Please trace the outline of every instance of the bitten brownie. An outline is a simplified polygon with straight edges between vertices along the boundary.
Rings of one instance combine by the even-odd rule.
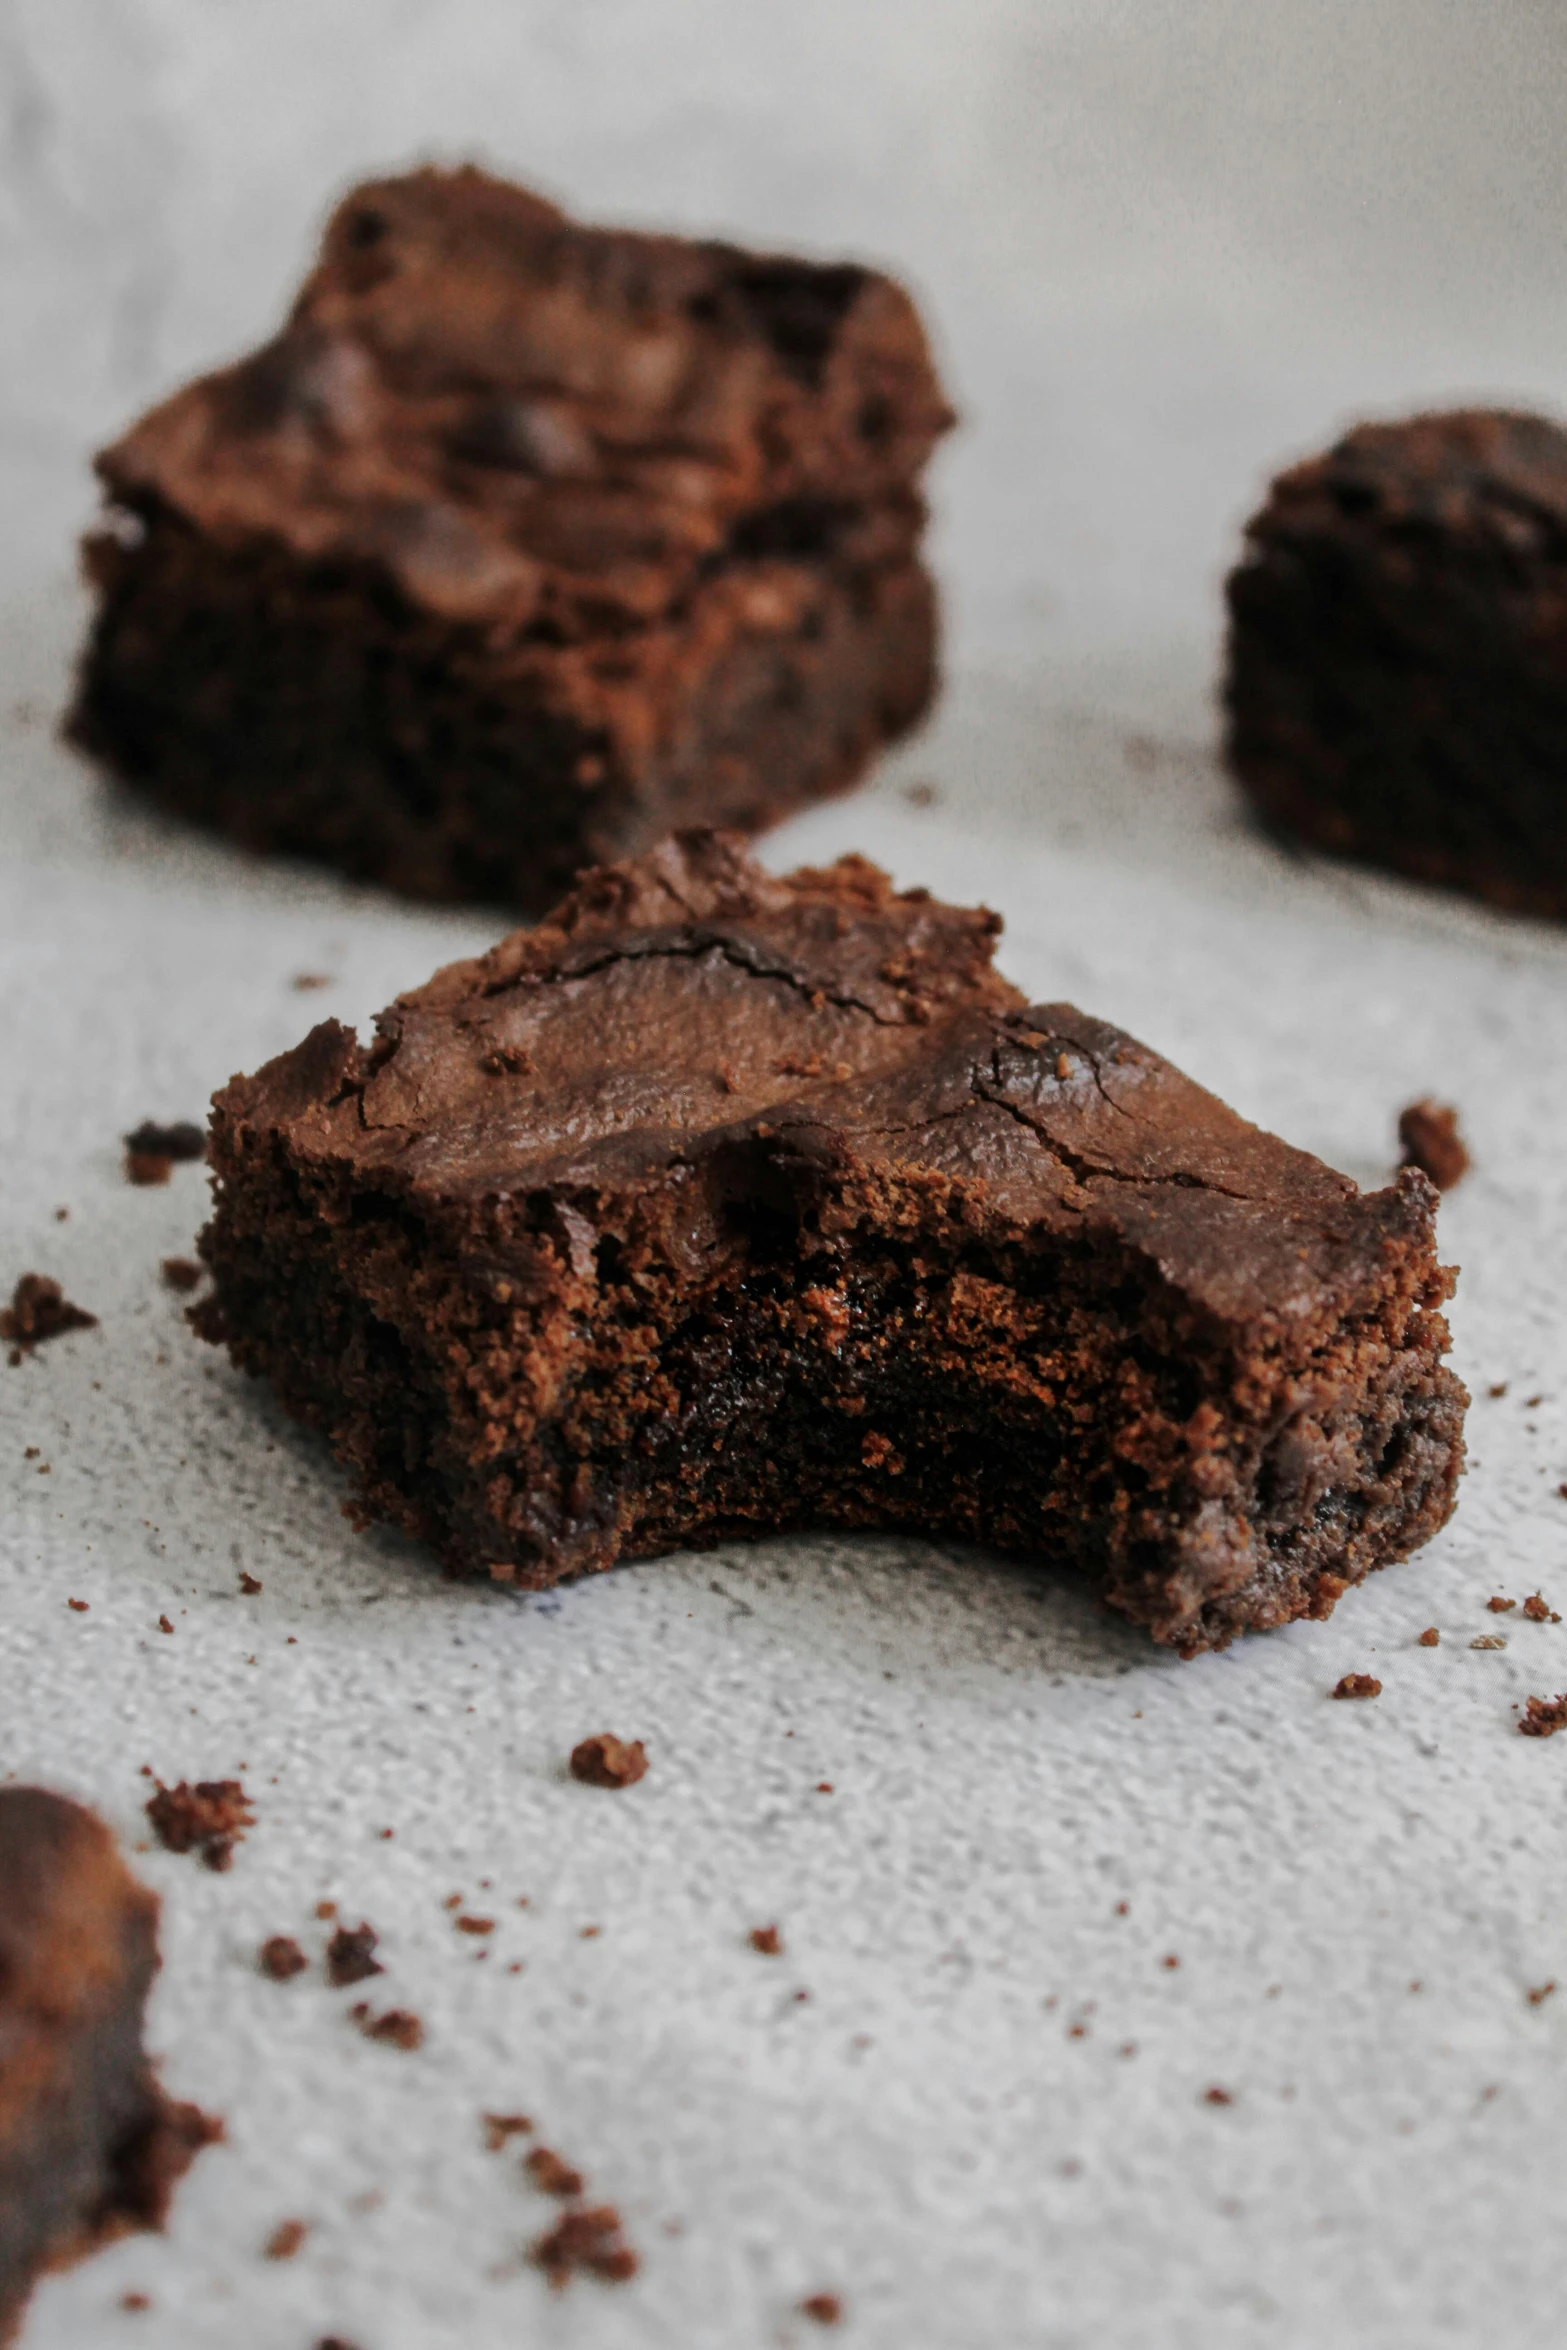
[[[35,2277],[127,2229],[161,2226],[174,2185],[198,2149],[221,2132],[193,2106],[172,2103],[160,2088],[140,2042],[144,2004],[157,1964],[157,1900],[125,1870],[106,1827],[80,1806],[35,1787],[0,1788],[0,2342],[10,2340]]]
[[[1248,530],[1243,558],[1229,580],[1228,756],[1240,782],[1269,820],[1315,845],[1459,889],[1508,908],[1567,917],[1567,431],[1540,417],[1502,412],[1460,411],[1356,428],[1327,453],[1282,475]]]
[[[71,724],[75,739],[164,805],[264,851],[303,852],[420,897],[486,897],[542,910],[586,863],[644,848],[676,824],[713,821],[751,831],[854,780],[877,749],[920,717],[934,688],[935,603],[917,552],[925,515],[918,479],[950,417],[910,298],[872,269],[752,254],[723,244],[582,227],[527,191],[466,167],[368,183],[343,200],[282,335],[245,361],[183,388],[97,459],[110,510],[85,552],[100,598]]]
[[[814,1524],[936,1531],[1075,1562],[1125,1615],[1187,1653],[1331,1604],[1348,1583],[1427,1540],[1451,1512],[1466,1394],[1442,1362],[1450,1276],[1433,1255],[1434,1189],[1413,1169],[1374,1195],[1242,1120],[1131,1037],[1064,1004],[1031,1007],[990,967],[998,917],[902,892],[860,857],[773,880],[724,835],[686,834],[642,860],[591,873],[543,927],[444,970],[381,1016],[369,1051],[336,1021],[215,1098],[211,1144],[218,1208],[201,1244],[217,1285],[197,1324],[329,1436],[364,1510],[429,1539],[449,1568],[531,1588],[669,1547]]]

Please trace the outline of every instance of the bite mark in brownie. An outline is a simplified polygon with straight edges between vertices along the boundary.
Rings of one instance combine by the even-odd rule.
[[[1567,430],[1538,415],[1466,409],[1356,427],[1329,451],[1283,473],[1249,526],[1243,556],[1228,584],[1230,623],[1226,700],[1230,765],[1267,820],[1313,844],[1523,911],[1567,916],[1567,628]]]
[[[35,2278],[127,2230],[162,2227],[174,2187],[197,2151],[221,2135],[221,2124],[162,2092],[140,2039],[146,1995],[158,1967],[156,1898],[129,1876],[103,1823],[73,1802],[35,1788],[0,1788],[0,2342],[11,2340]]]
[[[1242,1120],[1133,1039],[1065,1004],[1030,1006],[990,967],[997,917],[895,889],[861,858],[774,880],[727,837],[699,832],[589,877],[545,925],[444,971],[382,1015],[369,1050],[335,1021],[214,1101],[215,1215],[200,1244],[216,1285],[196,1322],[332,1440],[364,1511],[431,1541],[449,1569],[533,1590],[626,1558],[806,1525],[936,1532],[1074,1564],[1119,1611],[1187,1654],[1332,1605],[1350,1584],[1429,1539],[1452,1509],[1466,1395],[1443,1362],[1450,1277],[1433,1253],[1434,1191],[1415,1170],[1374,1195]],[[485,1063],[519,1044],[530,1066],[497,1076]]]
[[[675,824],[714,820],[752,830],[854,780],[877,749],[920,717],[934,688],[935,596],[919,557],[923,465],[951,419],[910,297],[873,269],[751,254],[723,244],[582,227],[539,198],[476,170],[426,170],[357,188],[341,203],[282,334],[242,363],[188,385],[98,458],[109,514],[85,551],[99,600],[70,730],[139,791],[258,850],[309,854],[409,893],[547,906],[585,863],[645,847]]]

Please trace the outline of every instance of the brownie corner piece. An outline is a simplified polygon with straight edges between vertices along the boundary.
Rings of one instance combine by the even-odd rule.
[[[529,192],[466,167],[367,183],[343,199],[283,331],[250,358],[181,389],[98,457],[108,510],[85,550],[98,607],[81,665],[70,732],[132,787],[258,851],[304,854],[417,896],[486,899],[542,911],[585,865],[644,849],[674,825],[709,822],[751,832],[856,779],[874,753],[920,718],[935,688],[935,590],[920,558],[924,463],[951,420],[912,300],[872,269],[750,253],[719,243],[583,227]]]
[[[800,1526],[940,1532],[1073,1565],[1121,1612],[1186,1653],[1331,1605],[1348,1584],[1423,1543],[1448,1517],[1462,1460],[1463,1389],[1448,1368],[1431,1185],[1414,1169],[1374,1195],[1242,1120],[1143,1045],[1068,1005],[1031,1006],[991,967],[997,917],[896,889],[864,859],[769,878],[732,838],[702,833],[589,876],[544,925],[441,972],[383,1013],[369,1049],[333,1021],[215,1098],[216,1212],[201,1244],[215,1283],[199,1325],[330,1439],[362,1511],[428,1540],[450,1570],[532,1590],[625,1558]]]
[[[198,2150],[222,2131],[194,2106],[174,2102],[163,2091],[141,2045],[143,2009],[157,1965],[157,1899],[128,1873],[105,1826],[82,1806],[35,1786],[0,1788],[0,2341],[10,2340],[35,2279],[127,2229],[162,2226],[173,2187]]]
[[[1233,772],[1266,820],[1309,843],[1524,912],[1567,918],[1567,431],[1544,416],[1463,409],[1356,427],[1328,451],[1280,475],[1248,529],[1242,558],[1228,581],[1227,752]]]

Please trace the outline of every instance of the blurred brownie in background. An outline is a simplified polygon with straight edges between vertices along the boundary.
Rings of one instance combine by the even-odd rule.
[[[74,739],[159,802],[262,851],[300,852],[415,895],[547,906],[584,863],[640,849],[675,825],[708,820],[751,831],[853,781],[880,747],[920,717],[935,686],[934,588],[919,558],[922,468],[951,419],[910,297],[872,269],[750,254],[722,243],[584,228],[527,191],[467,167],[366,183],[343,200],[283,333],[242,363],[191,383],[98,457],[109,510],[85,550],[99,603],[70,724]]]
[[[0,2343],[10,2340],[35,2277],[130,2229],[161,2226],[175,2184],[199,2148],[221,2135],[221,2125],[164,2095],[141,2044],[143,2009],[157,1966],[158,1900],[126,1871],[107,1828],[87,1809],[37,1787],[0,1788]]]
[[[1265,817],[1309,842],[1526,912],[1567,917],[1567,431],[1539,416],[1461,410],[1356,428],[1326,454],[1282,474],[1249,529],[1242,559],[1229,581],[1230,637],[1226,693],[1229,760]]]

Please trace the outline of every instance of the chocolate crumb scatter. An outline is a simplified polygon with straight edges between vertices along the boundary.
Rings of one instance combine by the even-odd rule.
[[[754,1927],[748,1935],[749,1946],[760,1954],[772,1956],[781,1955],[784,1948],[779,1928],[776,1924]]]
[[[1382,1683],[1374,1676],[1362,1673],[1347,1673],[1341,1677],[1331,1693],[1334,1698],[1344,1700],[1367,1700],[1377,1698],[1382,1692]]]
[[[608,2282],[625,2282],[635,2275],[640,2264],[638,2256],[625,2241],[618,2209],[610,2205],[565,2211],[554,2227],[532,2245],[530,2257],[545,2273],[552,2288],[562,2290],[576,2272],[588,2272]]]
[[[841,2322],[843,2311],[840,2297],[834,2293],[822,2292],[809,2295],[800,2304],[801,2314],[815,2323],[824,2326],[835,2326]]]
[[[59,1281],[30,1271],[17,1281],[9,1307],[0,1310],[0,1340],[11,1344],[13,1364],[45,1342],[73,1330],[98,1327],[98,1318],[65,1298]]]
[[[1511,1611],[1518,1603],[1513,1599],[1497,1595],[1493,1595],[1487,1602],[1487,1606],[1490,1612],[1499,1613]]]
[[[188,1293],[199,1285],[203,1277],[203,1267],[194,1260],[178,1256],[162,1259],[160,1271],[165,1285],[178,1292]]]
[[[636,1784],[646,1773],[649,1761],[642,1741],[626,1741],[607,1733],[592,1736],[579,1743],[572,1751],[569,1765],[571,1776],[583,1784],[609,1789],[621,1789]]]
[[[230,1780],[190,1783],[182,1780],[171,1788],[155,1780],[155,1792],[145,1805],[146,1814],[161,1842],[171,1851],[181,1854],[195,1850],[209,1869],[222,1872],[231,1866],[233,1848],[254,1822],[254,1811],[240,1781]]]
[[[422,2045],[424,2034],[422,2020],[411,2010],[396,2008],[385,2011],[379,2016],[373,2016],[367,2001],[355,2002],[350,2011],[351,2018],[366,2038],[409,2051],[416,2050]]]
[[[1442,1192],[1454,1188],[1470,1168],[1470,1155],[1458,1132],[1457,1110],[1426,1098],[1409,1105],[1399,1116],[1398,1133],[1402,1151],[1400,1165],[1418,1167]]]
[[[1558,1612],[1552,1610],[1542,1594],[1537,1592],[1525,1598],[1522,1603],[1522,1613],[1529,1621],[1558,1623],[1562,1620]]]
[[[1417,1644],[1429,1648],[1438,1646],[1440,1642],[1440,1633],[1437,1627],[1431,1626],[1424,1630],[1418,1637]]]
[[[271,1980],[283,1982],[306,1970],[309,1962],[299,1944],[293,1937],[279,1934],[269,1937],[261,1944],[258,1956],[259,1969]]]
[[[513,2135],[530,2134],[534,2126],[531,2117],[521,2112],[503,2114],[486,2112],[482,2117],[486,2148],[493,2153],[503,2151]]]
[[[278,2223],[268,2238],[264,2248],[264,2257],[274,2261],[285,2261],[293,2258],[301,2248],[308,2233],[308,2224],[296,2218],[288,2218]]]
[[[585,2182],[582,2174],[549,2147],[537,2146],[529,2151],[524,2160],[523,2167],[534,2185],[542,2192],[565,2199],[575,2198],[583,2194]]]
[[[1553,1978],[1538,1986],[1529,1989],[1526,1994],[1527,2002],[1532,2006],[1538,2006],[1555,1993],[1557,1986]]]
[[[1518,1725],[1519,1734],[1536,1738],[1545,1738],[1567,1728],[1567,1692],[1550,1699],[1532,1695],[1527,1697],[1525,1715]]]
[[[366,1921],[354,1928],[339,1926],[328,1942],[326,1953],[326,1968],[329,1982],[335,1988],[349,1987],[385,1971],[383,1965],[373,1955],[379,1939],[375,1931]]]

